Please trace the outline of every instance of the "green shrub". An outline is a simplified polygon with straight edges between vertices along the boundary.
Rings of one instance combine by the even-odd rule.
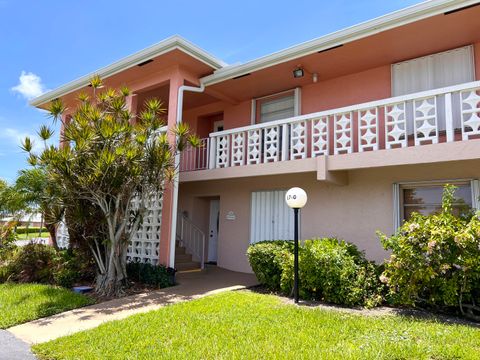
[[[130,280],[157,287],[162,288],[174,285],[174,276],[175,270],[161,265],[157,266],[147,263],[135,262],[131,262],[126,265],[127,272],[127,276]]]
[[[278,240],[276,241],[263,241],[250,245],[247,251],[247,256],[250,264],[259,282],[272,290],[279,290],[280,286],[283,269],[283,263],[288,260],[289,256],[293,253],[293,241],[286,241]]]
[[[78,251],[66,250],[57,251],[52,247],[47,245],[31,243],[24,246],[16,247],[4,254],[0,260],[0,282],[4,282],[9,281],[21,283],[40,283],[57,285],[68,288],[72,287],[75,283],[81,280],[92,280],[94,276],[93,271],[94,267],[90,259],[83,256]]]
[[[304,299],[322,300],[326,302],[351,306],[359,305],[373,307],[383,302],[383,286],[379,280],[380,269],[375,264],[366,260],[363,254],[352,244],[332,238],[307,240],[299,247],[299,258],[300,296]],[[260,283],[274,290],[280,290],[284,293],[290,295],[293,287],[293,241],[267,241],[251,245],[247,252],[251,266]]]
[[[299,258],[300,296],[305,299],[319,300],[331,303],[352,306],[363,306],[372,307],[378,305],[383,301],[382,292],[382,286],[380,282],[376,265],[366,260],[364,256],[355,245],[333,238],[305,240],[299,252]],[[281,283],[282,292],[289,294],[292,290],[293,284],[293,255],[285,265]]]
[[[25,234],[28,232],[28,234],[36,234],[40,233],[40,227],[17,227],[15,231],[16,235]],[[41,232],[47,232],[49,231],[45,228],[42,228]]]
[[[447,185],[444,190],[441,213],[425,216],[415,213],[410,220],[405,222],[393,237],[379,233],[384,248],[392,252],[390,259],[386,263],[382,279],[390,287],[390,301],[395,304],[410,305],[418,305],[438,307],[458,307],[462,313],[473,315],[473,311],[479,311],[480,295],[480,221],[478,216],[454,216],[452,209],[452,205],[454,198],[455,186]]]
[[[4,261],[4,268],[2,271],[4,277],[11,281],[23,283],[29,283],[33,282],[38,283],[53,283],[53,277],[55,266],[55,262],[56,254],[55,249],[49,246],[41,244],[30,243],[24,246],[16,248],[11,254],[10,258]]]

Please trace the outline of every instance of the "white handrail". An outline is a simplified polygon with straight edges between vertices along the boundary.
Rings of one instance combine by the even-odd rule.
[[[185,247],[186,251],[192,255],[192,259],[200,261],[201,269],[204,269],[205,261],[205,241],[206,237],[204,232],[196,225],[189,219],[184,215],[179,213],[177,217],[177,232],[180,231],[179,237],[182,244]]]

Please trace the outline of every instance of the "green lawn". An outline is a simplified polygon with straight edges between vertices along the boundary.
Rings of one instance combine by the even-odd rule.
[[[36,284],[0,284],[0,329],[4,329],[19,324],[58,313],[90,304],[92,300],[84,295],[76,294],[66,289],[52,286]]]
[[[39,233],[37,232],[31,232],[27,234],[25,233],[21,234],[17,234],[16,237],[17,240],[25,240],[37,238],[39,237]],[[42,232],[40,236],[40,237],[44,238],[48,238],[49,237],[49,233],[47,232]]]
[[[478,359],[480,352],[480,329],[462,325],[447,325],[430,321],[421,321],[398,316],[370,317],[283,304],[277,297],[243,291],[225,293],[167,307],[152,312],[132,316],[124,320],[107,323],[97,328],[35,346],[33,350],[42,359],[343,359]]]

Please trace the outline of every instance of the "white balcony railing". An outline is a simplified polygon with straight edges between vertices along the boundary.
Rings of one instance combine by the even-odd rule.
[[[184,155],[185,171],[240,166],[299,159],[324,155],[335,155],[415,146],[480,138],[480,81],[411,94],[314,113],[276,121],[212,133],[209,139],[204,139],[204,146]]]

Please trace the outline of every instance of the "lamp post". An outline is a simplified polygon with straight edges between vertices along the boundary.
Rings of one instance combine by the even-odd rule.
[[[299,209],[303,208],[307,201],[307,196],[306,192],[302,189],[298,187],[293,187],[287,191],[285,198],[287,205],[294,210],[294,300],[297,304],[299,300],[299,284],[298,247],[298,234],[299,230],[298,223],[298,219]]]

